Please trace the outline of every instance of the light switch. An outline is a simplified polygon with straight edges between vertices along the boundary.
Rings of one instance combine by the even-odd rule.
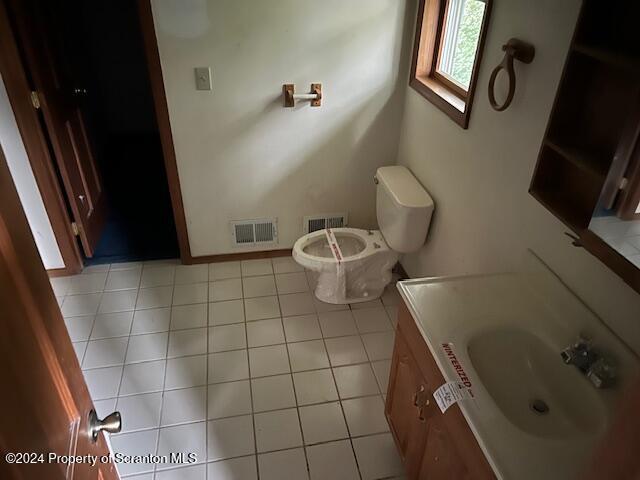
[[[211,71],[210,67],[195,67],[196,87],[197,90],[212,90],[211,75]]]

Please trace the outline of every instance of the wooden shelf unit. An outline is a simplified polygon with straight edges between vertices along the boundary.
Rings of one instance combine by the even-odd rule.
[[[584,0],[563,73],[529,190],[533,197],[577,234],[578,240],[575,244],[583,247],[598,258],[640,293],[640,269],[588,229],[593,214],[606,212],[626,219],[640,196],[640,66],[640,43],[637,39],[637,22],[640,17],[640,2],[621,0]]]
[[[630,155],[629,149],[634,145],[624,135],[630,123],[638,120],[635,110],[640,93],[640,43],[637,39],[636,21],[640,16],[640,2],[584,0],[581,12],[541,149],[530,189],[532,195],[570,228],[579,235],[586,230],[597,206],[614,158],[620,155]]]

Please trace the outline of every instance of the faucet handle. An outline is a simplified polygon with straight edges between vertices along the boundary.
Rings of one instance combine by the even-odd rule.
[[[571,351],[571,348],[563,349],[560,353],[562,359],[565,364],[569,364],[571,363],[573,359],[573,355]]]
[[[594,355],[591,337],[580,334],[577,340],[570,346],[561,351],[560,354],[565,364],[574,364],[583,371],[586,371],[591,362]]]
[[[610,386],[616,380],[616,368],[613,363],[607,357],[601,357],[593,363],[586,373],[587,377],[596,388],[604,388]]]

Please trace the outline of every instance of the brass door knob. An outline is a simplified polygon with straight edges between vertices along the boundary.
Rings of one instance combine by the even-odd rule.
[[[101,421],[98,417],[96,411],[92,409],[89,414],[89,427],[88,432],[93,442],[97,441],[98,435],[101,430],[110,433],[120,433],[122,426],[122,421],[120,412],[117,411],[113,412],[103,419]]]

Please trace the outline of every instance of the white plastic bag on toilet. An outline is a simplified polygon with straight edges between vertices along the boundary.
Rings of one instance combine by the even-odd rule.
[[[356,255],[361,249],[357,239],[345,236],[336,239],[332,231],[329,229],[325,231],[326,241],[320,241],[313,244],[309,250],[310,254],[326,258],[333,256],[335,263],[317,265],[320,273],[315,291],[317,298],[325,302],[335,304],[343,304],[377,298],[391,279],[391,270],[397,261],[397,254],[389,250],[386,255],[378,255],[374,262],[371,258],[358,261],[343,262],[344,258]]]
[[[377,256],[375,262],[364,262],[356,264],[350,269],[349,273],[351,280],[348,284],[347,297],[351,299],[362,299],[359,301],[364,301],[377,298],[381,295],[384,289],[390,282],[392,278],[392,269],[398,261],[398,254],[392,251],[387,251],[386,254]]]

